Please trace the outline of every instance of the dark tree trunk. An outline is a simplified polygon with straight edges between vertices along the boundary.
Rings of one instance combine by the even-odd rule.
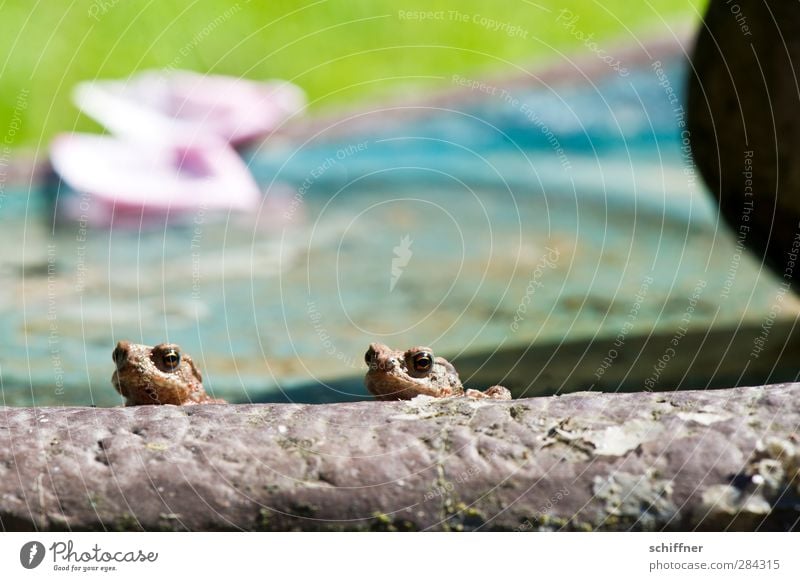
[[[688,95],[688,127],[695,161],[712,193],[717,197],[722,214],[733,229],[742,245],[750,248],[788,282],[800,279],[800,265],[795,264],[800,246],[800,31],[800,3],[781,0],[739,0],[732,2],[711,0],[693,52]]]

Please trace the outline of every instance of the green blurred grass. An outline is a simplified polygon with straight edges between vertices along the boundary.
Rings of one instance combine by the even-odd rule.
[[[697,11],[706,3],[699,0],[602,1],[509,0],[493,3],[483,0],[395,0],[247,1],[197,0],[185,3],[160,0],[37,0],[0,0],[0,135],[8,145],[44,146],[57,131],[95,129],[70,103],[70,90],[78,80],[123,77],[142,69],[168,66],[257,78],[281,77],[293,80],[308,91],[314,109],[378,97],[396,90],[417,91],[436,84],[449,84],[452,74],[477,74],[523,66],[539,60],[560,58],[558,50],[571,54],[585,49],[570,31],[555,20],[563,7],[580,17],[574,28],[601,41],[618,36],[632,40],[683,16],[698,19]],[[471,21],[475,14],[520,27],[520,33],[508,34]],[[444,11],[442,20],[416,21],[401,17],[400,13],[420,10]],[[449,10],[466,15],[467,23],[451,17]]]

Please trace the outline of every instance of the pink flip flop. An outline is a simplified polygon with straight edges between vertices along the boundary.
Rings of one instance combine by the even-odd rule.
[[[74,92],[74,100],[79,108],[118,136],[145,138],[154,136],[184,138],[203,134],[214,135],[236,146],[264,137],[273,131],[288,118],[302,111],[306,103],[305,93],[299,87],[286,81],[274,80],[260,82],[232,77],[178,71],[145,71],[126,80],[85,82],[78,85]]]
[[[134,216],[137,220],[144,216],[211,210],[232,210],[247,211],[256,208],[262,199],[259,188],[243,161],[226,142],[206,136],[190,142],[163,140],[147,142],[88,134],[65,134],[57,137],[51,144],[51,160],[54,169],[64,182],[79,194],[67,197],[59,207],[66,217],[97,223],[109,223],[112,217]]]

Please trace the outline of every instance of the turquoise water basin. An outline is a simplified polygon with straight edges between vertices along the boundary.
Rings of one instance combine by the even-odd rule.
[[[6,405],[117,405],[120,401],[110,384],[113,345],[120,339],[149,343],[176,341],[200,364],[209,391],[231,401],[332,401],[364,397],[362,355],[373,340],[404,348],[422,343],[459,360],[463,378],[479,387],[498,380],[526,394],[579,389],[670,388],[665,367],[685,385],[708,386],[719,372],[711,363],[689,365],[697,351],[689,337],[717,330],[736,343],[737,329],[760,327],[779,300],[778,324],[795,321],[798,301],[782,292],[781,282],[738,246],[735,237],[724,228],[685,154],[680,115],[664,88],[664,77],[679,96],[684,64],[673,61],[660,74],[651,67],[597,84],[516,88],[512,99],[473,93],[470,100],[398,120],[397,111],[365,111],[371,122],[335,136],[327,132],[294,142],[274,140],[247,154],[248,163],[267,192],[261,211],[249,216],[212,215],[201,210],[182,218],[136,228],[94,229],[78,222],[54,226],[38,187],[6,189],[0,210],[0,240],[6,250],[0,260],[0,375]],[[752,355],[749,335],[736,349],[743,354],[725,376],[741,383],[784,376]],[[642,350],[651,335],[667,337],[664,348]],[[514,354],[512,365],[492,363],[498,353]],[[559,345],[570,351],[569,364],[559,357]]]

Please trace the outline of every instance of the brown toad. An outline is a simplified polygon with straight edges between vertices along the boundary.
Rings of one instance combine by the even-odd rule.
[[[170,404],[175,405],[213,403],[225,403],[224,400],[215,399],[206,394],[202,384],[202,376],[189,355],[181,353],[179,346],[174,344],[162,344],[152,347],[120,340],[113,352],[113,359],[116,365],[116,370],[111,378],[115,388],[125,399],[125,406]]]
[[[435,357],[432,350],[426,347],[415,347],[404,351],[395,351],[380,343],[372,343],[364,356],[368,367],[365,382],[368,391],[380,400],[404,400],[413,398],[419,395],[426,395],[439,398],[465,396],[473,398],[507,400],[511,399],[510,390],[501,386],[492,386],[484,392],[471,389],[464,390],[456,370],[452,364],[442,357]]]

